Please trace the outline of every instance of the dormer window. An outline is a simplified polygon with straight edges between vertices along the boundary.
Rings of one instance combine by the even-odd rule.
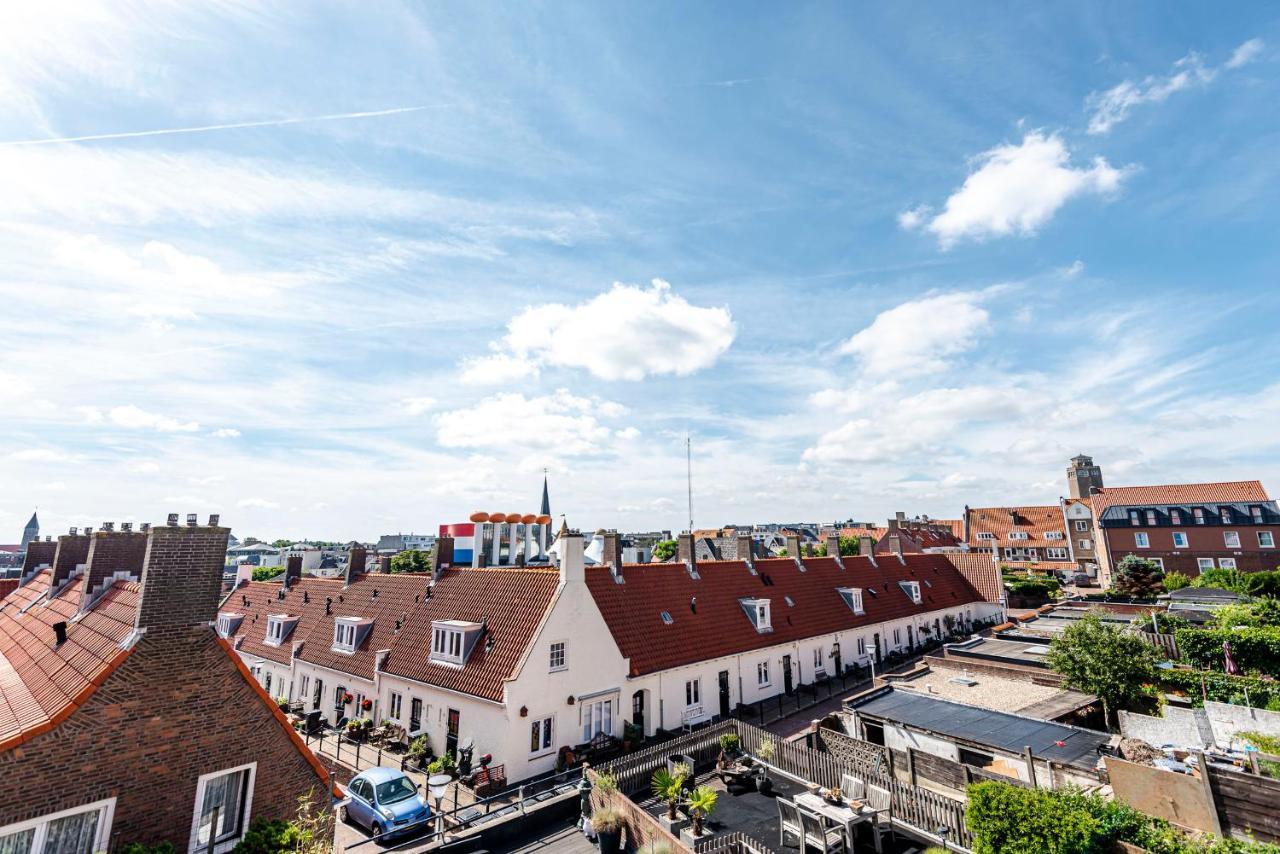
[[[1030,535],[1026,532],[1020,531],[1011,531],[1008,536],[1009,540],[1028,540]]]
[[[904,592],[910,597],[915,604],[922,604],[921,588],[919,582],[915,581],[900,581],[899,583]]]
[[[1220,517],[1223,524],[1232,524],[1233,518],[1232,509],[1228,506],[1220,507]]]
[[[265,641],[268,645],[277,646],[281,644],[293,629],[297,622],[297,618],[284,614],[269,616]]]
[[[225,638],[231,637],[237,630],[244,615],[231,613],[220,613],[217,618],[217,631],[220,637]]]
[[[1046,540],[1060,540],[1064,539],[1064,533],[1060,531],[1047,531],[1044,536]]]
[[[1201,525],[1205,523],[1204,509],[1198,507],[1193,509],[1193,516],[1195,524]]]
[[[1169,510],[1170,521],[1174,525],[1178,525],[1182,524],[1182,520],[1181,511],[1175,507]]]
[[[1132,526],[1140,526],[1141,522],[1141,514],[1136,510],[1129,510],[1129,516],[1130,522]]]
[[[854,613],[860,615],[865,613],[864,607],[862,590],[859,588],[839,588],[838,591],[846,603]]]
[[[767,633],[772,631],[770,599],[741,599],[740,603],[755,627],[758,633]]]
[[[977,532],[976,538],[979,540],[991,541],[996,539],[995,534],[988,532]]]
[[[433,662],[461,667],[465,664],[470,652],[483,631],[483,624],[457,620],[445,620],[432,622],[432,646],[430,658]]]
[[[373,622],[357,617],[338,617],[335,622],[335,631],[332,649],[339,652],[354,653],[359,645],[363,630]]]
[[[1153,526],[1157,525],[1157,515],[1155,510],[1149,509],[1146,512],[1146,522],[1148,526]]]
[[[1250,507],[1252,519],[1256,523],[1261,523],[1263,515],[1262,508],[1256,505]]]

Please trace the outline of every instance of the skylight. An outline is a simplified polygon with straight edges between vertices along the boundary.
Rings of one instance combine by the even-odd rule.
[[[665,624],[669,625],[673,624],[673,619],[671,615],[668,611],[662,611],[660,615],[662,620]]]

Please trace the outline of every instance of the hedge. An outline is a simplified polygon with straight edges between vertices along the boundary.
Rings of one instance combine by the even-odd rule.
[[[1259,672],[1273,676],[1280,675],[1280,627],[1248,627],[1237,629],[1180,629],[1175,632],[1178,648],[1184,660],[1198,667],[1225,670],[1223,643],[1229,641],[1233,660],[1244,672]]]
[[[1202,679],[1210,701],[1243,705],[1247,703],[1254,707],[1280,711],[1280,682],[1247,676],[1233,676],[1218,672],[1203,673],[1193,670],[1160,670],[1158,678],[1163,691],[1183,691],[1196,707],[1203,706]]]

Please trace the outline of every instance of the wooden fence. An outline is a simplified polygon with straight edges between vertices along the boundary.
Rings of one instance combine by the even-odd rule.
[[[1280,814],[1276,813],[1280,801],[1280,780],[1262,776],[1231,771],[1209,766],[1210,786],[1224,833],[1241,838],[1252,838],[1262,842],[1280,843]]]
[[[741,832],[732,832],[697,841],[694,850],[698,854],[777,854],[773,850],[759,841]]]
[[[1170,661],[1179,661],[1181,658],[1174,634],[1159,634],[1138,630],[1132,632],[1149,644],[1162,651]]]
[[[676,837],[671,834],[651,815],[620,791],[613,793],[601,792],[598,786],[598,775],[589,769],[585,772],[595,787],[591,794],[593,811],[606,807],[614,809],[622,815],[629,850],[633,850],[651,842],[664,843],[673,851],[687,851],[687,847]]]
[[[653,772],[660,768],[666,768],[667,758],[674,754],[689,755],[695,761],[695,772],[713,763],[720,753],[720,735],[736,733],[740,724],[732,720],[726,720],[713,725],[603,764],[598,770],[608,771],[617,782],[619,791],[629,795],[648,789]]]

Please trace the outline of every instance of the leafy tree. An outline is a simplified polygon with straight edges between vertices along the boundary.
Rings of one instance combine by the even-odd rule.
[[[1217,609],[1213,614],[1215,623],[1218,628],[1229,629],[1239,626],[1259,627],[1264,626],[1280,626],[1280,602],[1274,599],[1262,598],[1254,602],[1225,605]]]
[[[1138,598],[1150,598],[1163,591],[1164,587],[1162,583],[1164,576],[1157,564],[1136,555],[1127,555],[1118,565],[1113,584],[1114,589],[1121,594]]]
[[[272,547],[280,549],[292,545],[294,541],[287,539],[278,539],[271,542]]]
[[[241,541],[242,545],[254,545],[259,544],[263,541],[255,537],[250,536],[246,537]]]
[[[1246,579],[1247,592],[1251,595],[1262,597],[1280,598],[1280,570],[1249,573]]]
[[[1146,686],[1156,679],[1156,655],[1153,647],[1121,627],[1104,622],[1097,613],[1091,613],[1077,621],[1052,640],[1046,660],[1049,667],[1063,676],[1067,687],[1094,694],[1102,701],[1105,719],[1110,723],[1116,710],[1136,704],[1144,695]]]
[[[653,559],[657,562],[666,562],[671,560],[678,552],[678,542],[675,540],[664,540],[656,543],[653,550]]]
[[[407,550],[394,555],[390,562],[390,572],[395,573],[427,572],[432,570],[432,552],[421,550]]]
[[[1191,585],[1192,581],[1191,577],[1185,574],[1177,572],[1169,572],[1164,576],[1163,583],[1166,591],[1173,591],[1185,588]]]
[[[1204,571],[1194,580],[1193,586],[1199,588],[1214,588],[1231,590],[1240,593],[1247,593],[1247,580],[1245,574],[1236,569],[1213,568]]]
[[[252,580],[257,581],[269,580],[284,572],[284,568],[279,566],[273,567],[256,567],[252,572]]]
[[[860,542],[858,537],[850,536],[843,536],[839,538],[839,548],[841,556],[855,556],[860,554]]]

